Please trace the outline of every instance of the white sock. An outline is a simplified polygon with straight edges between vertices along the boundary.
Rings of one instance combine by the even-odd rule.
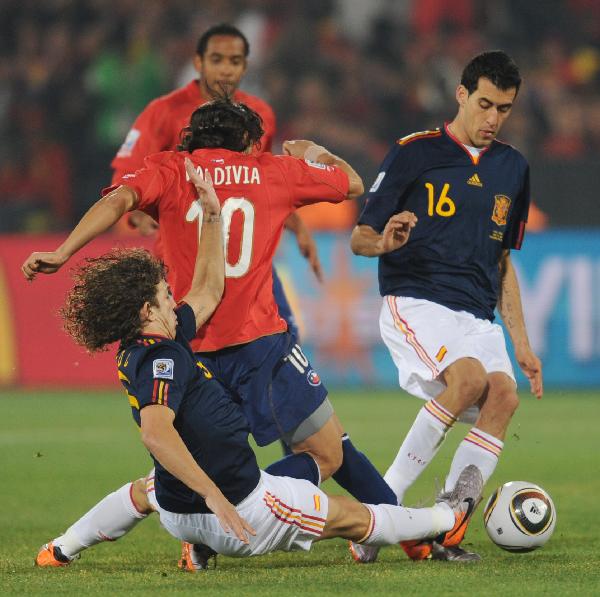
[[[114,541],[128,532],[141,520],[147,516],[136,509],[131,497],[132,482],[127,484],[104,498],[70,527],[65,533],[54,540],[54,545],[59,547],[64,555],[71,558],[83,550],[91,546],[104,541]]]
[[[442,406],[435,400],[430,400],[419,412],[400,449],[395,459],[383,478],[396,494],[400,503],[402,503],[406,491],[420,475],[439,449],[449,430],[456,421],[455,416]]]
[[[503,448],[504,443],[500,440],[489,434],[474,427],[472,428],[459,445],[454,456],[447,479],[445,483],[445,491],[452,491],[460,474],[465,467],[471,464],[476,466],[480,469],[485,484],[495,470],[501,452]]]
[[[446,503],[440,503],[430,508],[406,508],[402,506],[394,506],[386,504],[372,505],[367,505],[371,513],[371,525],[370,534],[360,542],[365,545],[380,547],[395,544],[401,541],[430,538],[449,530],[454,526],[455,520],[454,512]]]

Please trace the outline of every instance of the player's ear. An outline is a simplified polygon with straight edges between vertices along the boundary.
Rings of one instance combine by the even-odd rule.
[[[203,61],[201,56],[197,54],[195,54],[193,58],[193,65],[198,74],[202,75],[202,67]]]
[[[464,85],[461,84],[457,87],[456,92],[456,99],[460,107],[464,107],[467,101],[469,94],[469,93],[467,89]]]
[[[140,320],[142,327],[147,323],[153,320],[153,310],[152,306],[150,302],[146,301],[140,310]]]

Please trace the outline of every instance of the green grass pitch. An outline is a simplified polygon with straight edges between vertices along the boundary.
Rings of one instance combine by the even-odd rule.
[[[119,393],[60,393],[5,391],[0,394],[2,413],[0,420],[0,591],[2,595],[190,594],[197,591],[212,595],[363,595],[367,594],[440,595],[583,595],[600,594],[600,457],[600,396],[590,393],[552,392],[540,402],[522,391],[522,404],[509,431],[505,451],[495,474],[485,490],[486,498],[495,486],[509,480],[525,480],[539,483],[551,493],[557,508],[558,520],[554,536],[545,547],[533,553],[519,555],[503,552],[489,541],[482,525],[481,506],[467,536],[467,544],[485,557],[481,563],[474,565],[408,561],[399,547],[384,549],[375,565],[360,566],[351,561],[345,541],[318,543],[310,553],[279,553],[260,558],[242,560],[220,557],[216,571],[194,575],[181,573],[175,568],[179,544],[161,529],[155,516],[140,524],[131,534],[115,543],[105,543],[83,553],[82,558],[67,569],[36,569],[32,564],[39,545],[53,538],[108,492],[145,473],[150,464],[131,418],[126,397]],[[350,393],[335,391],[331,393],[337,412],[355,442],[382,471],[390,462],[422,402],[398,392],[367,391]],[[466,426],[452,432],[441,452],[409,494],[408,503],[424,502],[433,496],[436,478],[442,479]],[[263,466],[279,455],[277,445],[258,451]],[[328,483],[325,490],[338,493],[337,485]]]

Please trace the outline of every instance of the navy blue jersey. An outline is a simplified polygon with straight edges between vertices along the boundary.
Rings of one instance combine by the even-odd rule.
[[[392,215],[406,210],[416,213],[418,222],[405,246],[379,257],[379,288],[382,295],[404,296],[429,300],[457,311],[466,311],[480,318],[493,320],[499,293],[499,261],[504,250],[521,247],[529,208],[529,167],[523,156],[511,146],[495,141],[476,158],[445,129],[413,134],[398,141],[384,160],[378,176],[367,196],[367,202],[358,222],[381,232]]]
[[[231,503],[237,504],[250,494],[259,482],[260,472],[253,452],[248,443],[249,427],[239,406],[233,402],[209,371],[194,355],[188,342],[196,333],[195,317],[192,308],[184,303],[177,309],[178,324],[176,340],[154,335],[143,335],[132,345],[120,349],[117,355],[118,375],[126,390],[136,424],[141,425],[140,412],[144,407],[159,404],[175,412],[174,426],[197,463],[219,488]],[[203,499],[167,471],[154,458],[156,471],[155,478],[156,498],[161,507],[174,513],[210,512]]]

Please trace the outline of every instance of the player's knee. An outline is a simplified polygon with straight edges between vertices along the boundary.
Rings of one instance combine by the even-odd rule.
[[[485,392],[487,382],[485,372],[472,371],[471,374],[462,376],[455,381],[453,388],[460,398],[466,407],[476,403]]]
[[[444,380],[449,390],[454,393],[465,409],[466,408],[478,402],[486,390],[488,382],[486,372],[481,363],[474,359],[461,359],[449,367],[444,374]]]
[[[495,395],[494,400],[494,408],[510,417],[515,413],[519,405],[520,401],[516,391],[512,390],[506,390]]]
[[[135,507],[140,513],[147,514],[151,513],[153,509],[148,499],[146,492],[146,478],[142,478],[132,482],[131,497],[132,501]]]

